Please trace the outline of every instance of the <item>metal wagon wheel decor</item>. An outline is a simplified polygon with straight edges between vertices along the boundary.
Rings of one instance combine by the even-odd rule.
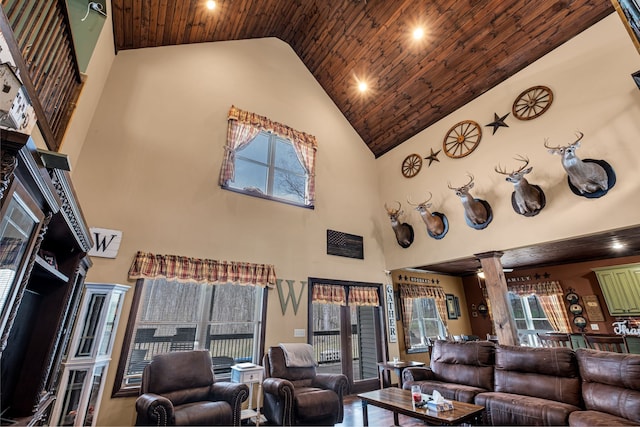
[[[402,164],[402,173],[406,178],[410,178],[415,176],[421,169],[423,161],[421,156],[417,154],[411,154],[405,158]]]
[[[534,86],[522,92],[514,101],[512,109],[513,114],[517,119],[524,120],[530,120],[538,117],[547,111],[553,102],[553,93],[550,88],[543,86]]]
[[[478,145],[482,136],[482,131],[480,126],[476,121],[466,120],[458,123],[449,130],[443,141],[443,148],[447,156],[453,158],[459,158],[469,155]]]

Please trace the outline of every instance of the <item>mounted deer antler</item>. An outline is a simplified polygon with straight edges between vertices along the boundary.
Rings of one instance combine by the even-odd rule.
[[[461,187],[453,187],[449,182],[448,185],[449,188],[455,191],[456,195],[461,199],[465,212],[465,217],[472,225],[479,226],[483,225],[486,227],[490,221],[490,207],[486,201],[474,198],[469,192],[474,186],[474,175],[468,174],[469,178],[469,182]],[[485,228],[483,227],[473,227],[476,228]]]
[[[575,155],[576,149],[580,147],[580,142],[584,135],[581,131],[576,133],[578,139],[574,142],[566,146],[557,146],[553,147],[548,145],[548,137],[543,144],[551,154],[557,154],[562,156],[562,165],[568,175],[570,183],[578,190],[581,195],[602,191],[606,192],[609,188],[609,179],[606,169],[595,161],[583,161]]]
[[[423,202],[416,204],[407,199],[407,203],[415,208],[420,214],[427,228],[428,233],[431,237],[438,238],[443,238],[446,231],[446,223],[445,225],[446,218],[444,215],[437,212],[432,213],[429,210],[432,204],[428,202],[432,199],[432,194],[430,191],[428,199]]]
[[[530,184],[524,176],[532,171],[532,167],[527,167],[529,163],[529,159],[525,157],[519,156],[514,159],[525,163],[520,168],[509,173],[498,165],[494,169],[497,173],[502,174],[507,176],[506,181],[511,182],[514,186],[514,193],[512,193],[512,204],[515,211],[520,214],[527,216],[532,216],[536,214],[541,210],[545,203],[545,197],[540,187]]]
[[[398,209],[390,209],[385,202],[384,206],[391,221],[392,229],[393,229],[398,243],[401,247],[405,248],[409,247],[412,243],[414,239],[414,233],[413,229],[411,225],[406,223],[400,223],[399,220],[400,214],[401,216],[403,212],[400,202],[396,201],[398,205]]]

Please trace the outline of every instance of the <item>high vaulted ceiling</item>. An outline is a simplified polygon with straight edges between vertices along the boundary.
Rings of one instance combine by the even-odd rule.
[[[217,8],[212,12],[205,7],[206,0],[111,0],[116,49],[120,50],[191,43],[270,37],[276,37],[289,44],[377,157],[390,150],[501,82],[614,11],[609,0],[309,0],[217,0]],[[504,249],[501,261],[505,268],[523,268],[634,255],[640,255],[640,226],[572,239],[521,248]],[[480,267],[479,259],[472,257],[415,267],[431,271],[462,276],[475,273]],[[425,26],[426,38],[420,43],[412,42],[411,33],[417,23]],[[356,91],[357,79],[365,80],[372,89],[363,96]],[[624,249],[615,251],[610,248],[613,243],[624,243]]]
[[[276,37],[288,43],[349,121],[377,158],[501,82],[614,11],[610,0],[429,0],[218,0],[214,11],[207,10],[205,0],[111,0],[116,49],[120,50],[180,44],[271,37]],[[410,35],[416,25],[423,25],[427,36],[415,42]],[[362,95],[357,91],[358,81],[365,81],[371,89]]]

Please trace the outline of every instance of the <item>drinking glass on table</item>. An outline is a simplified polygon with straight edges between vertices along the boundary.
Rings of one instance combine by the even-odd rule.
[[[411,391],[412,399],[414,404],[421,403],[422,399],[421,389],[419,385],[412,385],[411,387]]]

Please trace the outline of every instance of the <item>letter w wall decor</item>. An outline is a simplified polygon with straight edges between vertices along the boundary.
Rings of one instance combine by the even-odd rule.
[[[285,291],[282,285],[283,279],[276,279],[276,285],[280,301],[282,313],[284,316],[290,300],[293,307],[294,313],[297,315],[298,308],[304,292],[306,281],[300,281],[301,286],[297,297],[294,286],[295,280],[285,280],[288,286],[286,297],[285,296]]]

